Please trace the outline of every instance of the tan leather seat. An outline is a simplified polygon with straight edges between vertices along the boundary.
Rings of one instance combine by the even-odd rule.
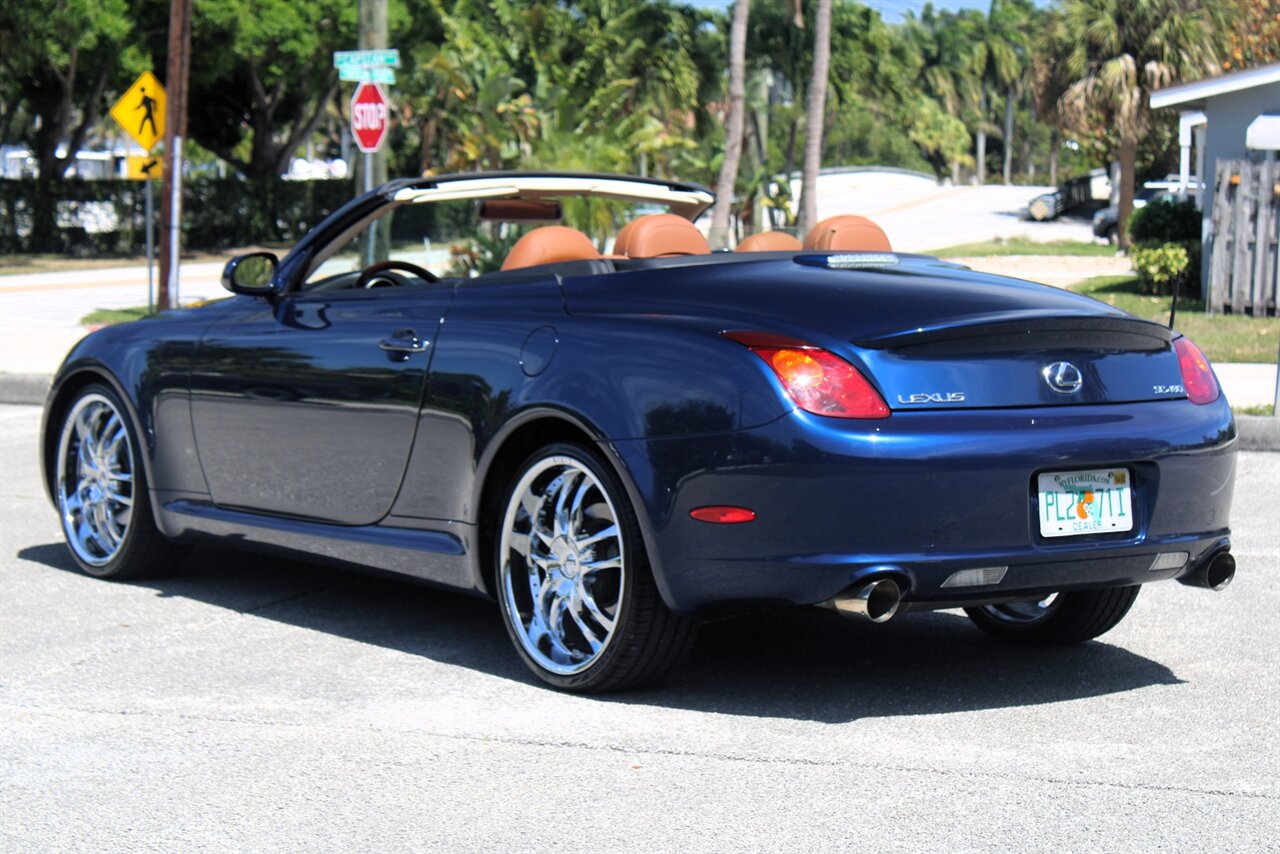
[[[565,261],[598,259],[602,257],[588,237],[580,231],[564,226],[543,226],[532,230],[520,238],[508,253],[502,265],[501,270],[509,270]]]
[[[801,251],[804,247],[800,240],[787,232],[771,231],[751,235],[738,244],[735,251],[742,252]]]
[[[632,221],[620,230],[613,249],[615,254],[636,258],[650,258],[710,254],[710,248],[706,239],[689,220],[674,214],[665,213],[644,216]]]
[[[880,227],[867,218],[854,215],[839,215],[822,220],[811,229],[806,237],[803,245],[803,249],[826,251],[892,251],[888,238]]]

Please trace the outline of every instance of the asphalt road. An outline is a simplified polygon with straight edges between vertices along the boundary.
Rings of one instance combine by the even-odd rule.
[[[1237,581],[1221,595],[1163,582],[1144,591],[1127,620],[1101,641],[1056,651],[1018,651],[989,642],[957,614],[912,615],[882,626],[847,622],[828,612],[800,609],[708,625],[693,658],[660,690],[606,698],[571,697],[536,686],[515,657],[492,604],[410,585],[212,549],[199,550],[178,575],[135,585],[96,581],[74,571],[37,478],[35,408],[0,406],[0,848],[6,851],[557,850],[1275,851],[1279,831],[1280,597],[1280,454],[1242,454],[1235,503]]]

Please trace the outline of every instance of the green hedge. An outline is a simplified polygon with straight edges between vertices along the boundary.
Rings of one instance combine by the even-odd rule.
[[[1180,295],[1197,296],[1200,291],[1201,246],[1200,235],[1202,214],[1191,201],[1162,200],[1135,209],[1129,220],[1129,232],[1133,243],[1130,254],[1142,288],[1149,293],[1171,295],[1180,276],[1182,284]]]
[[[138,254],[145,249],[145,204],[143,183],[128,181],[45,181],[25,179],[0,181],[0,253],[56,253],[80,256]],[[274,180],[251,182],[239,179],[196,178],[185,182],[183,212],[184,246],[191,249],[212,250],[270,242],[293,242],[354,195],[351,180],[305,181]],[[154,200],[157,219],[160,210],[158,184]]]

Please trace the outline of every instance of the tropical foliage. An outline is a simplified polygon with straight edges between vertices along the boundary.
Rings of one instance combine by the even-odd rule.
[[[1144,172],[1165,173],[1175,152],[1174,114],[1150,112],[1149,92],[1177,81],[1280,60],[1280,18],[1268,0],[991,0],[986,12],[929,5],[892,23],[855,0],[738,0],[738,10],[672,0],[388,0],[391,40],[405,58],[394,90],[391,174],[518,168],[564,168],[673,176],[734,189],[727,203],[740,222],[794,224],[800,211],[792,189],[802,166],[887,165],[925,171],[958,183],[998,174],[1003,182],[1057,180],[1116,159],[1122,168],[1121,223],[1126,222],[1133,186]],[[347,157],[352,147],[344,132],[350,87],[337,83],[331,52],[355,47],[356,3],[349,0],[195,0],[190,137],[222,169],[254,180],[279,175],[295,156]],[[61,176],[70,164],[64,152],[114,137],[105,110],[142,68],[163,72],[168,1],[158,0],[27,0],[0,8],[0,142],[28,146],[44,176]],[[730,62],[730,25],[736,16],[745,32],[741,61]],[[580,214],[603,230],[615,212],[603,207]]]

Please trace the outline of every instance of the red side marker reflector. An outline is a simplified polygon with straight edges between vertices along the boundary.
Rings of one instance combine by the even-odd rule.
[[[699,521],[721,524],[737,524],[753,521],[756,517],[755,511],[742,507],[717,505],[696,508],[690,511],[690,516]]]

